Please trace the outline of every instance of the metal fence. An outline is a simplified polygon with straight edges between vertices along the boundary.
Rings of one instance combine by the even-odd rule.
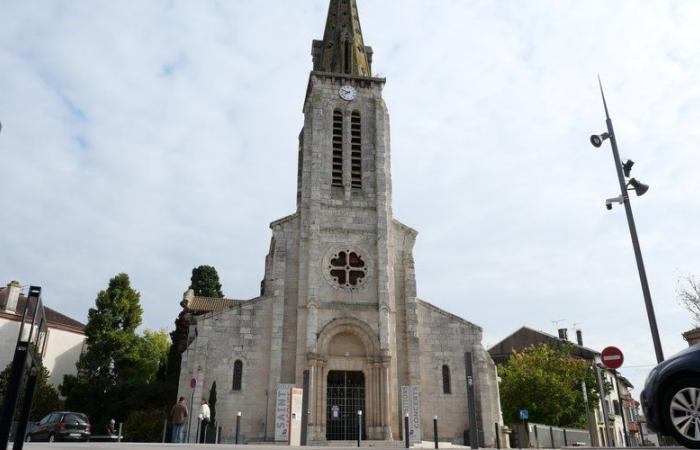
[[[511,443],[513,447],[524,448],[560,448],[566,446],[591,446],[591,439],[590,434],[587,430],[557,427],[541,424],[529,423],[524,426],[519,424],[513,426],[514,431],[512,437],[514,441]]]

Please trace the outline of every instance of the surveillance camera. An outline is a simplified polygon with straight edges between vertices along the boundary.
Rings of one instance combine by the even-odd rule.
[[[623,200],[622,196],[617,196],[619,197],[610,198],[606,199],[605,204],[607,210],[612,210],[613,204],[614,203],[622,204]]]

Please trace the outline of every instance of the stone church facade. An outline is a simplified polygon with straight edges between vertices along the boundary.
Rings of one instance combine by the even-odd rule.
[[[308,440],[314,442],[356,439],[358,410],[362,410],[363,438],[377,440],[403,440],[402,418],[408,407],[407,392],[414,397],[411,429],[427,440],[432,439],[432,417],[440,416],[440,439],[462,443],[465,429],[482,429],[486,445],[494,446],[494,423],[500,422],[496,366],[481,344],[482,328],[417,298],[413,251],[417,232],[392,217],[389,115],[381,94],[386,79],[372,77],[372,49],[364,44],[355,0],[331,0],[323,40],[312,42],[313,69],[310,74],[304,106],[304,122],[299,141],[296,213],[271,223],[272,236],[260,296],[250,300],[217,300],[216,307],[206,311],[207,300],[186,294],[183,306],[198,303],[201,313],[190,321],[188,345],[182,356],[179,395],[191,398],[190,379],[196,378],[195,399],[206,398],[213,382],[217,382],[217,418],[224,427],[223,440],[231,441],[237,412],[242,413],[241,432],[244,442],[275,440],[277,392],[281,385],[301,387],[305,372],[308,378]],[[468,378],[465,356],[469,353],[474,376]],[[473,383],[474,398],[469,399],[469,383]]]

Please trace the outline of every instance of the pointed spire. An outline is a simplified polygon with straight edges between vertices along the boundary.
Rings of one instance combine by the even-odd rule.
[[[330,0],[329,9],[324,34],[323,41],[314,40],[313,47],[314,70],[318,71],[359,76],[371,76],[371,69],[372,49],[364,45],[357,7],[357,0]]]

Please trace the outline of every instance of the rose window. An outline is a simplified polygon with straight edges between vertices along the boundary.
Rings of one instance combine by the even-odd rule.
[[[359,254],[353,251],[347,250],[341,250],[330,259],[328,268],[331,278],[342,287],[351,288],[361,285],[366,275],[366,265]]]

